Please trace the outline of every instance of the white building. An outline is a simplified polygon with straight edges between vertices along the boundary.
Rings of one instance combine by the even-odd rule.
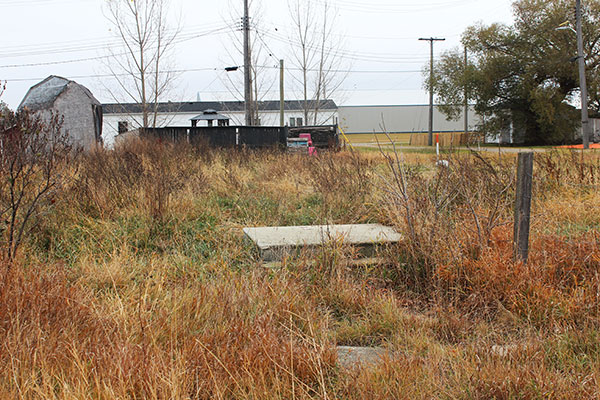
[[[395,133],[411,133],[428,132],[429,126],[429,105],[390,105],[388,106],[339,106],[339,125],[348,134]],[[458,120],[448,121],[443,113],[435,105],[433,129],[436,132],[464,132],[464,122],[462,114]],[[469,114],[469,130],[474,131],[481,121],[472,108]]]
[[[591,126],[592,136],[591,140],[593,139],[594,142],[599,142],[600,140],[600,118],[590,118],[590,122]]]
[[[156,123],[156,127],[179,127],[192,126],[192,119],[208,110],[213,110],[229,118],[231,125],[243,125],[245,118],[244,102],[238,101],[227,101],[223,102],[177,102],[159,103]],[[103,130],[105,143],[109,146],[113,144],[115,136],[119,133],[138,128],[142,125],[141,105],[137,104],[103,104],[104,119]],[[280,101],[263,101],[258,103],[260,126],[280,126]],[[288,126],[300,126],[307,125],[305,120],[301,101],[293,101],[287,100],[285,104],[285,121]],[[333,100],[325,100],[322,105],[317,118],[320,124],[336,124],[338,120],[338,108]],[[206,125],[206,121],[199,121],[198,126]],[[154,121],[150,120],[150,126],[154,125]]]

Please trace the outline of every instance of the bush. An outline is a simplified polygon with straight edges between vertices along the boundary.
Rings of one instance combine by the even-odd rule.
[[[0,119],[0,232],[3,254],[10,260],[14,259],[23,241],[35,226],[40,223],[54,203],[56,196],[62,191],[71,162],[76,153],[70,145],[68,133],[62,129],[62,118],[55,114],[45,121],[26,110],[15,113],[6,109]]]
[[[112,150],[100,150],[86,155],[82,160],[76,187],[77,194],[81,202],[87,205],[100,216],[110,217],[123,208],[132,205],[139,205],[153,220],[162,220],[167,212],[171,196],[188,184],[200,191],[206,183],[192,148],[186,145],[176,145],[150,140],[130,140]]]
[[[448,166],[441,165],[432,170],[410,166],[402,161],[399,155],[385,155],[390,174],[383,177],[381,185],[383,190],[382,207],[386,209],[391,222],[408,235],[403,251],[407,267],[401,273],[408,279],[408,283],[423,286],[430,284],[436,285],[435,266],[446,264],[460,264],[464,259],[477,258],[481,251],[491,245],[493,233],[496,228],[506,223],[511,214],[511,195],[513,191],[513,164],[486,158],[474,152],[465,156],[448,154]]]

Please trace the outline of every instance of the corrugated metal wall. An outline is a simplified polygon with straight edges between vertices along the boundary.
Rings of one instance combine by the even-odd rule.
[[[369,133],[399,133],[428,132],[429,107],[425,105],[407,105],[405,106],[339,106],[339,124],[347,134]],[[434,132],[464,132],[464,123],[462,115],[458,121],[447,121],[445,116],[435,106],[434,111]],[[474,130],[481,121],[472,110],[469,116],[469,124],[470,130]]]

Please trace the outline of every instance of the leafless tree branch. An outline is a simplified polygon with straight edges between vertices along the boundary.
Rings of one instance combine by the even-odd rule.
[[[141,113],[141,120],[132,117],[140,127],[156,127],[158,123],[158,104],[169,92],[177,76],[169,72],[167,66],[176,39],[181,30],[179,26],[169,29],[168,18],[170,0],[108,0],[107,8],[108,12],[107,17],[113,25],[117,37],[123,45],[124,52],[120,53],[112,52],[106,67],[114,77],[117,84],[117,89],[106,87],[117,103],[123,96],[139,104]]]

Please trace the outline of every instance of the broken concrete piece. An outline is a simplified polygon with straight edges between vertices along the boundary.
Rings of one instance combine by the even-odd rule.
[[[402,236],[392,228],[377,224],[364,224],[360,225],[331,225],[309,226],[245,228],[243,230],[247,238],[254,242],[259,249],[264,261],[277,261],[282,259],[284,255],[301,248],[319,246],[334,240],[341,240],[345,245],[362,246],[372,246],[378,244],[384,244],[395,243],[401,240]]]
[[[337,346],[338,360],[338,364],[345,368],[351,368],[360,365],[375,365],[382,361],[387,352],[385,349],[376,347],[359,347]]]

